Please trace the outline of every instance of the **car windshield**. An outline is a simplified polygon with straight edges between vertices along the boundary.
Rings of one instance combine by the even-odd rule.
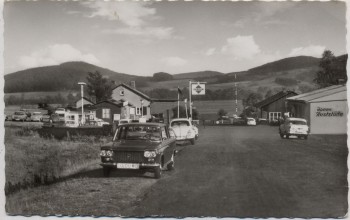
[[[118,129],[117,140],[146,140],[157,141],[161,140],[161,128],[158,126],[138,125],[134,125],[130,126],[122,126]]]
[[[171,123],[171,127],[182,126],[189,126],[189,122],[187,121],[174,121]]]
[[[34,112],[33,115],[41,115],[41,113],[39,112]]]
[[[18,115],[25,115],[25,113],[23,112],[16,112],[13,114]]]
[[[256,121],[253,119],[248,119],[248,121]]]
[[[297,125],[306,125],[306,122],[304,121],[289,121],[290,124]]]

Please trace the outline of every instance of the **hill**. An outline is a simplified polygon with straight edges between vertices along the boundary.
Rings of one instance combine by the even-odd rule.
[[[55,91],[78,90],[77,83],[80,81],[86,81],[86,77],[89,72],[99,71],[103,75],[113,80],[117,83],[129,81],[134,80],[139,77],[136,76],[120,73],[115,72],[108,69],[99,67],[88,63],[82,62],[67,62],[59,65],[34,68],[24,70],[9,74],[4,76],[5,82],[5,93],[23,92],[46,91]]]
[[[221,76],[225,74],[220,72],[207,70],[206,71],[202,71],[186,73],[174,74],[173,77],[175,79],[188,79],[205,78],[210,78],[212,77]]]

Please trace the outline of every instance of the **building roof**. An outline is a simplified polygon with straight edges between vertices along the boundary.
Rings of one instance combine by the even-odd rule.
[[[121,84],[120,84],[113,88],[113,90],[114,90],[119,87],[121,86],[124,87],[129,90],[149,101],[151,101],[151,98],[145,94],[127,85],[123,83]]]
[[[93,104],[95,104],[95,103],[85,97],[83,97],[83,99]],[[76,103],[82,99],[80,97],[79,99],[74,102]]]
[[[118,107],[123,107],[123,102],[125,101],[121,100],[109,99],[111,100],[107,100],[101,101],[93,105],[94,106],[95,106],[102,103],[108,103],[114,105]],[[128,105],[129,106],[134,106],[129,103],[128,104]]]
[[[281,91],[274,95],[263,100],[262,101],[255,104],[255,107],[260,108],[270,104],[271,103],[272,103],[280,99],[289,95],[299,95],[293,91]]]
[[[343,92],[347,92],[345,91],[347,90],[345,85],[336,85],[332,86],[316,90],[306,93],[291,97],[287,98],[287,100],[292,100],[306,102],[312,102],[312,101],[323,97],[332,95]]]

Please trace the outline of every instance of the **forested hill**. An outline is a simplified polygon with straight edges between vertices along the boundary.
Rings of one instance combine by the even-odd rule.
[[[103,75],[117,82],[117,83],[135,80],[136,76],[119,73],[87,63],[83,62],[68,62],[60,65],[40,67],[28,69],[5,75],[4,80],[5,78],[5,93],[20,92],[45,91],[54,91],[75,90],[79,89],[77,86],[77,82],[82,81],[86,81],[86,77],[89,72],[99,71]]]

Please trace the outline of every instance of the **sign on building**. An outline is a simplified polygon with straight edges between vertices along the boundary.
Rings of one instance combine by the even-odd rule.
[[[192,83],[191,86],[191,91],[192,95],[205,95],[205,84],[203,83],[199,83],[199,82],[197,83]]]

